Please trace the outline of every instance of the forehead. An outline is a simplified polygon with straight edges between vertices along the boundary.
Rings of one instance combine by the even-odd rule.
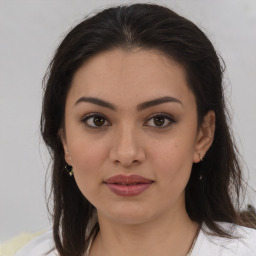
[[[120,49],[116,49],[110,51],[101,53],[93,57],[84,63],[75,74],[72,83],[68,97],[78,98],[82,96],[99,97],[111,101],[123,103],[132,103],[165,96],[177,97],[182,101],[190,100],[194,98],[192,93],[189,89],[187,83],[184,70],[181,65],[157,51],[149,50],[124,51]]]

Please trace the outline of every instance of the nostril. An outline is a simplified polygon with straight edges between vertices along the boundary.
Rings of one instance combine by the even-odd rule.
[[[131,167],[129,166],[133,165],[131,166],[139,164],[141,162],[138,160],[128,161],[124,161],[116,160],[115,159],[114,164],[119,165],[119,164],[125,167]]]
[[[145,152],[143,146],[144,145],[139,144],[137,140],[137,144],[131,144],[130,146],[126,144],[114,144],[112,148],[110,149],[109,153],[109,157],[110,161],[116,165],[125,166],[123,167],[128,167],[132,165],[137,165],[141,163],[145,160]]]

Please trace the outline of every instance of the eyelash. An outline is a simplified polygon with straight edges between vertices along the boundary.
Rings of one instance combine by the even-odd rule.
[[[108,126],[111,126],[111,124],[103,114],[99,113],[93,113],[84,117],[81,121],[83,123],[88,127],[93,129],[97,129]],[[175,120],[170,115],[163,113],[156,113],[147,119],[146,123],[147,123],[155,118],[160,118],[158,117],[165,119],[164,122],[165,125],[161,126],[144,124],[144,126],[150,126],[152,127],[161,129],[169,127],[171,124],[175,123]],[[91,118],[93,123],[96,120],[93,118],[101,118],[103,122],[103,125],[99,125],[99,126],[91,124],[88,124],[88,122]],[[168,123],[169,124],[165,124],[167,119]],[[105,125],[106,121],[108,123]]]
[[[92,113],[90,114],[85,116],[81,121],[83,123],[88,127],[94,129],[98,129],[102,127],[108,126],[112,125],[111,124],[103,114],[97,113]],[[98,126],[96,125],[92,125],[88,124],[88,120],[92,119],[93,121],[93,119],[96,120],[93,118],[98,118],[96,117],[101,118],[104,120],[104,124],[106,122],[109,124],[105,125]]]
[[[165,113],[157,113],[153,115],[147,120],[148,123],[151,119],[152,121],[153,119],[158,117],[158,118],[160,117],[166,120],[163,122],[165,123],[167,119],[168,123],[169,124],[165,124],[164,126],[152,126],[153,127],[162,129],[165,128],[169,127],[171,124],[175,123],[175,121],[173,117]],[[146,126],[150,126],[151,125],[144,125]]]

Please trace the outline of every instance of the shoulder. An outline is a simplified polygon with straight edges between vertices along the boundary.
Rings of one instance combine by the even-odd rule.
[[[52,230],[49,230],[40,235],[33,239],[18,251],[15,255],[16,256],[44,256],[42,255],[49,256],[56,256],[56,250],[52,250],[54,249],[54,243],[53,239]]]
[[[237,240],[237,250],[238,254],[236,255],[244,255],[248,256],[252,255],[252,256],[256,255],[256,230],[254,229],[238,226],[236,226],[236,233],[239,238]]]
[[[204,225],[203,226],[204,231],[201,231],[198,237],[198,240],[195,246],[192,256],[196,255],[197,256],[205,255],[212,256],[256,256],[256,230],[254,229],[244,227],[232,224],[226,223],[218,223],[221,227],[231,232],[231,233],[235,238],[227,238],[210,235],[206,232],[210,230]]]

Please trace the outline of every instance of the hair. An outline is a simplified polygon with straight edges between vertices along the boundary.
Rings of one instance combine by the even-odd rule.
[[[185,200],[187,213],[191,219],[199,223],[204,222],[215,235],[232,237],[230,232],[221,228],[217,222],[225,222],[249,226],[247,218],[242,218],[238,211],[240,206],[239,199],[242,186],[242,177],[237,150],[229,126],[229,118],[225,103],[223,91],[223,68],[221,62],[212,44],[206,36],[195,24],[165,7],[153,4],[135,4],[127,6],[119,6],[106,9],[84,20],[69,32],[58,47],[49,67],[44,79],[44,94],[41,119],[41,132],[52,158],[52,169],[53,221],[53,231],[56,248],[61,256],[81,256],[89,246],[89,240],[99,232],[99,226],[97,222],[92,222],[95,211],[94,207],[81,193],[74,179],[69,176],[65,170],[64,152],[59,133],[64,124],[64,116],[66,97],[72,83],[72,79],[79,67],[90,58],[105,51],[116,49],[131,51],[135,49],[156,50],[184,66],[188,86],[195,96],[197,106],[198,126],[202,123],[203,117],[210,110],[214,110],[216,117],[216,129],[213,143],[204,157],[204,161],[193,165],[191,175],[185,190]]]

